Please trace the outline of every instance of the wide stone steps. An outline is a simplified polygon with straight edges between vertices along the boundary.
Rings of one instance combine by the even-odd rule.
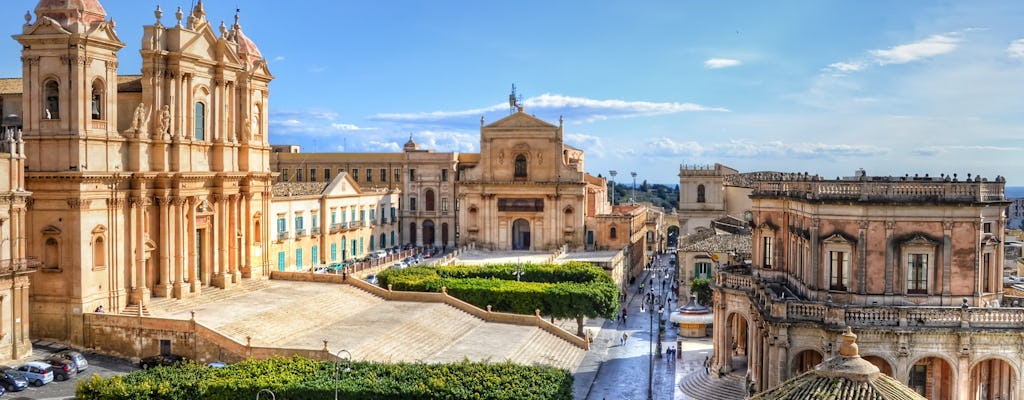
[[[194,297],[182,299],[168,298],[155,298],[150,302],[149,307],[158,315],[164,315],[177,314],[193,310],[198,310],[209,304],[216,304],[223,301],[246,295],[251,292],[268,288],[271,283],[267,280],[242,279],[240,283],[236,284],[231,289],[224,289],[212,286],[206,286],[202,287],[200,295]]]
[[[215,328],[225,334],[237,338],[252,337],[254,345],[265,346],[283,345],[293,341],[294,337],[368,309],[384,300],[357,290],[343,290],[344,294],[331,291],[295,300],[286,304],[279,304],[272,309],[247,316]]]
[[[577,366],[585,355],[586,351],[570,344],[561,338],[537,327],[524,344],[511,358],[513,362],[524,364],[533,364],[537,363],[572,370]]]
[[[401,326],[375,338],[356,349],[358,353],[364,355],[363,359],[378,361],[421,361],[429,359],[483,323],[483,321],[458,309],[442,304],[433,304],[411,317]]]
[[[118,313],[119,315],[132,316],[140,316],[140,305],[136,304],[132,304],[125,307]],[[146,306],[141,306],[141,315],[146,317],[151,316],[151,314]]]
[[[744,387],[744,377],[734,374],[727,374],[720,378],[716,379],[712,378],[703,368],[684,377],[679,385],[680,390],[695,399],[700,400],[741,400],[746,398],[746,393]]]

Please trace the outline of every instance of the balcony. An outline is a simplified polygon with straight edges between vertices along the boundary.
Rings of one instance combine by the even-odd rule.
[[[367,220],[363,219],[358,221],[358,227],[366,227],[367,225]]]
[[[291,237],[290,232],[286,231],[278,231],[277,233],[276,240],[279,242],[283,241],[290,238]]]
[[[297,229],[296,232],[296,238],[306,236],[306,230],[304,229]]]
[[[332,234],[340,232],[343,227],[343,224],[339,223],[332,223],[330,229],[330,233]]]
[[[319,226],[315,226],[311,229],[310,234],[310,236],[313,237],[317,237],[319,236],[321,231]]]

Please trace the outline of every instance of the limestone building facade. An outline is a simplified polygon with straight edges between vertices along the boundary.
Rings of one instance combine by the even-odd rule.
[[[567,246],[574,249],[584,247],[586,228],[587,181],[585,177],[583,152],[563,143],[562,126],[556,126],[529,115],[520,106],[519,111],[488,125],[481,123],[479,163],[461,163],[458,189],[460,234],[464,240],[485,248],[499,250],[546,250]]]
[[[834,355],[842,328],[850,325],[861,333],[860,348],[864,359],[929,399],[1003,399],[1024,397],[1021,382],[1023,367],[1019,353],[1024,344],[1020,331],[1022,309],[1003,305],[1002,269],[1005,216],[1004,179],[941,177],[872,177],[859,170],[855,177],[831,180],[805,174],[765,174],[754,180],[752,197],[752,265],[728,265],[715,271],[714,369],[724,373],[745,362],[757,390],[769,389]]]
[[[709,227],[712,221],[726,215],[742,218],[745,212],[749,211],[751,204],[749,198],[751,190],[745,183],[745,175],[736,170],[716,162],[714,165],[680,165],[679,174],[679,198],[677,214],[679,222],[680,236],[692,233],[699,227]]]
[[[391,249],[400,244],[398,236],[398,212],[397,205],[400,194],[397,190],[379,189],[361,189],[347,173],[341,173],[328,182],[280,182],[273,184],[274,200],[271,207],[271,216],[275,218],[276,231],[271,237],[270,254],[275,271],[304,271],[313,268],[362,258],[377,250]]]
[[[25,226],[28,205],[31,201],[30,194],[25,188],[24,173],[25,163],[23,133],[12,127],[0,131],[0,360],[17,360],[31,353],[30,324],[32,320],[29,307],[30,293],[30,278],[33,270],[39,266],[38,260],[28,255],[26,251]]]
[[[242,278],[262,276],[270,266],[260,256],[268,253],[266,216],[270,212],[271,181],[267,132],[268,83],[273,79],[256,45],[244,35],[237,17],[231,27],[210,25],[201,0],[187,13],[180,10],[164,26],[162,9],[156,8],[154,24],[142,27],[141,76],[118,76],[118,52],[124,45],[98,0],[41,0],[15,39],[22,45],[21,116],[24,129],[25,189],[34,192],[25,216],[26,253],[38,256],[41,266],[32,279],[31,300],[32,336],[81,342],[81,314],[102,306],[109,312],[120,312],[130,305],[145,306],[153,296],[182,298],[198,294],[204,286],[228,287]]]

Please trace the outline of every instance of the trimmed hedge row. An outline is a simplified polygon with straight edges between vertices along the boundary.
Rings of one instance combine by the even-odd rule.
[[[601,268],[587,263],[574,262],[561,265],[513,264],[487,265],[483,266],[417,267],[385,271],[378,275],[379,283],[385,287],[390,284],[393,290],[432,292],[440,292],[442,287],[446,287],[448,294],[481,308],[491,305],[492,310],[522,314],[533,314],[537,308],[542,314],[562,318],[597,317],[614,318],[617,312],[619,293],[617,286]],[[520,281],[516,281],[514,271],[519,267],[523,272]]]
[[[535,399],[572,400],[573,377],[568,371],[550,367],[521,365],[505,362],[492,364],[466,361],[447,364],[395,364],[352,362],[347,372],[336,369],[337,363],[295,358],[278,358],[245,361],[222,368],[212,368],[192,363],[174,367],[137,371],[121,376],[102,378],[97,375],[78,383],[76,398],[84,400],[116,400],[126,399],[145,400],[190,400],[195,399],[218,400],[252,399],[260,390],[270,389],[278,400],[308,400],[332,398],[334,391],[338,390],[339,398],[360,400],[423,399]]]

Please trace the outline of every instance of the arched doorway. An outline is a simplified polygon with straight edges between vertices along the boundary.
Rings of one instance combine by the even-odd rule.
[[[531,245],[530,240],[530,225],[528,221],[522,218],[514,220],[512,228],[512,250],[529,250]]]
[[[423,232],[423,246],[433,246],[435,243],[435,223],[431,220],[424,221],[422,226]]]
[[[823,361],[823,354],[815,350],[804,350],[796,354],[791,364],[791,372],[790,376],[793,377],[797,376],[805,372],[813,369]]]
[[[748,335],[749,325],[745,316],[739,313],[732,313],[727,319],[727,325],[725,331],[728,348],[724,350],[727,356],[728,367],[725,371],[735,373],[744,374],[748,365]]]
[[[862,357],[864,360],[869,362],[878,368],[879,368],[880,372],[888,376],[893,377],[892,368],[890,364],[883,358],[878,356],[871,355],[867,356]]]
[[[970,376],[971,394],[969,398],[979,400],[997,400],[1012,399],[1014,394],[1017,392],[1016,387],[1017,382],[1015,381],[1016,371],[1010,363],[1004,360],[996,358],[981,361],[977,363],[971,368]]]
[[[911,367],[909,374],[907,385],[917,393],[929,399],[938,400],[951,400],[955,398],[953,387],[955,380],[951,364],[946,359],[939,357],[926,357],[916,361]]]

